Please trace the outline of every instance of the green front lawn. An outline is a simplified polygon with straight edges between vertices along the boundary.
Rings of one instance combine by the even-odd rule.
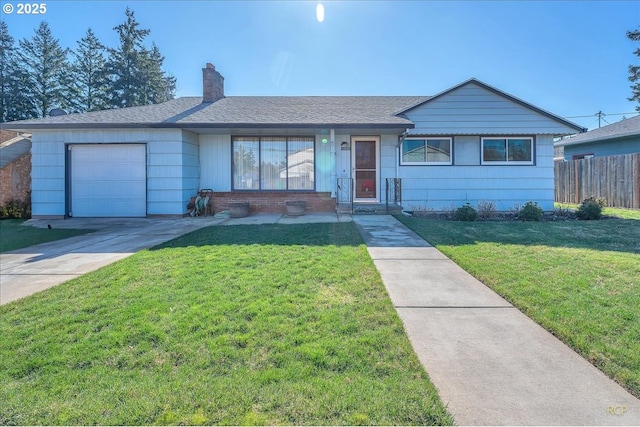
[[[464,269],[503,296],[590,361],[636,396],[640,398],[640,220],[569,221],[565,222],[457,222],[401,217],[400,220],[448,256]]]
[[[404,425],[453,423],[412,349],[401,323],[353,223],[207,227],[51,289],[0,308],[0,425],[17,424],[113,425],[169,424]]]
[[[5,252],[47,242],[89,233],[92,230],[60,229],[39,228],[22,225],[25,220],[17,219],[5,219],[0,221],[0,252]]]

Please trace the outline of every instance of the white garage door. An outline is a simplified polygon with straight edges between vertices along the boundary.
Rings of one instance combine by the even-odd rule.
[[[94,145],[71,145],[71,210],[70,215],[74,217],[146,217],[146,166],[145,144],[98,144]]]

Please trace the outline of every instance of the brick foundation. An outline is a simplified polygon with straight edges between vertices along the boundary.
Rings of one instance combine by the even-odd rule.
[[[306,212],[335,212],[336,204],[335,198],[331,198],[329,192],[281,192],[275,191],[271,192],[244,191],[240,192],[214,192],[212,197],[213,205],[213,209],[216,213],[224,210],[228,210],[229,203],[238,202],[250,202],[250,214],[259,213],[286,213],[285,201],[293,201],[302,200],[306,201]]]

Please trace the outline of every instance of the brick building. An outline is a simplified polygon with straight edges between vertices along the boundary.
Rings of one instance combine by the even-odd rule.
[[[0,130],[0,204],[4,204],[11,200],[28,200],[31,189],[31,144],[30,135],[26,136],[15,132]]]

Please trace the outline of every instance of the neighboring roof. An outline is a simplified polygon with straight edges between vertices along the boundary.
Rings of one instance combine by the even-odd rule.
[[[640,115],[633,117],[596,129],[561,140],[555,143],[556,146],[569,146],[578,145],[591,142],[603,141],[633,136],[640,136]]]
[[[587,129],[561,117],[540,108],[532,104],[526,102],[516,97],[487,84],[475,78],[471,78],[457,85],[435,95],[423,101],[397,112],[397,114],[402,114],[413,109],[429,103],[458,89],[469,84],[476,84],[486,89],[510,100],[520,105],[559,122],[574,129],[579,132],[586,132]]]
[[[372,126],[386,128],[397,127],[412,128],[414,123],[403,117],[394,114],[429,98],[425,96],[256,96],[233,96],[224,98],[212,103],[202,103],[202,97],[182,97],[161,104],[67,115],[3,123],[1,128],[23,130],[85,128],[122,128],[141,127],[164,128],[235,128],[282,127],[367,127]]]
[[[18,136],[19,136],[19,133],[17,132],[6,130],[0,129],[0,144],[6,141],[13,139]]]
[[[1,168],[30,152],[31,146],[31,141],[30,136],[18,136],[0,144],[0,168]]]

